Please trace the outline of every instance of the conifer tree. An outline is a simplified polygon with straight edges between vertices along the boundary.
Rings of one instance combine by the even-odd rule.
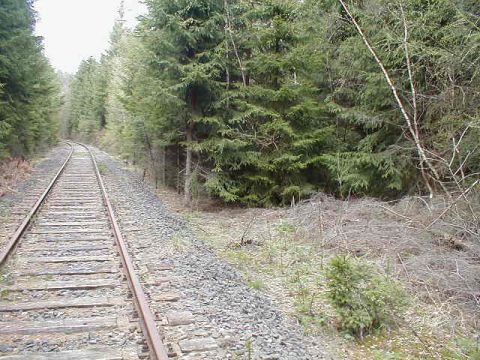
[[[193,153],[194,143],[200,141],[208,135],[211,123],[216,121],[212,107],[221,88],[218,83],[219,79],[220,66],[216,61],[214,50],[222,40],[223,34],[223,2],[219,0],[180,0],[175,2],[164,0],[150,0],[146,2],[149,9],[149,15],[145,18],[143,26],[148,29],[147,47],[155,55],[152,65],[156,70],[156,76],[161,87],[167,89],[168,95],[173,98],[170,102],[173,112],[164,122],[170,126],[170,132],[175,132],[179,134],[177,140],[185,146],[184,192],[187,203],[191,198],[191,185],[193,171]]]
[[[331,130],[329,117],[322,105],[314,102],[315,90],[308,81],[299,81],[301,57],[294,51],[300,40],[294,29],[299,7],[298,2],[273,0],[259,2],[245,11],[244,38],[237,46],[242,52],[245,73],[240,82],[231,87],[230,99],[232,110],[225,126],[218,132],[219,136],[216,142],[212,140],[209,144],[216,172],[207,182],[207,186],[215,193],[229,201],[240,201],[252,204],[260,204],[264,205],[297,201],[314,190],[313,180],[319,181],[312,176],[311,167],[313,159],[335,143],[328,140]]]
[[[42,52],[41,39],[34,35],[35,17],[32,1],[18,0],[4,0],[0,4],[0,158],[10,155],[28,155],[39,147],[55,142],[58,128],[58,119],[56,114],[60,104],[58,79]]]
[[[119,21],[112,32],[111,48],[100,62],[89,60],[83,63],[72,84],[71,121],[73,132],[91,139],[104,134],[103,142],[129,160],[150,168],[156,180],[178,174],[176,185],[184,190],[186,200],[190,201],[193,179],[199,180],[207,191],[225,201],[256,205],[287,204],[297,201],[316,191],[324,191],[343,197],[350,194],[395,197],[406,193],[454,187],[466,189],[480,171],[479,122],[478,108],[480,89],[478,66],[479,35],[478,8],[475,2],[436,0],[427,3],[417,0],[394,2],[383,0],[352,1],[278,0],[253,1],[239,0],[147,0],[148,12],[134,32],[127,31]],[[435,170],[426,169],[418,151],[418,139]],[[399,102],[415,125],[414,137],[399,109]],[[361,25],[362,35],[352,22],[354,18]]]
[[[108,75],[106,71],[105,57],[99,62],[92,57],[82,62],[71,84],[71,108],[69,116],[69,133],[74,137],[80,138],[81,140],[90,142],[94,141],[98,131],[104,127],[106,114],[105,103],[107,94],[106,89]]]

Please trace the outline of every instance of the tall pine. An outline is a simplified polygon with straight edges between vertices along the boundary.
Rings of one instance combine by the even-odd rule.
[[[34,36],[35,16],[33,8],[33,1],[17,0],[5,0],[0,3],[0,158],[10,155],[28,155],[43,146],[50,144],[56,140],[58,125],[57,112],[60,106],[59,85],[58,79],[43,53],[41,38]]]
[[[185,149],[184,187],[185,201],[190,202],[193,176],[198,159],[194,151],[195,145],[206,138],[217,121],[214,106],[215,101],[222,89],[221,80],[221,66],[218,62],[215,51],[224,36],[223,1],[217,0],[181,0],[177,1],[157,0],[146,1],[149,12],[142,25],[147,32],[146,45],[153,55],[151,66],[155,69],[153,73],[161,89],[157,93],[164,93],[169,109],[163,113],[163,128],[169,133],[173,135],[170,140],[182,144]]]

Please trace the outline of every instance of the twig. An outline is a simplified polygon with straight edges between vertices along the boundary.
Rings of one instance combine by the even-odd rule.
[[[411,282],[411,278],[409,272],[408,272],[401,256],[398,252],[397,255],[397,256],[407,277],[410,282]]]
[[[354,26],[361,37],[364,43],[380,68],[388,84],[397,103],[399,109],[407,124],[410,133],[412,137],[420,157],[420,165],[423,170],[423,163],[425,163],[433,175],[434,179],[439,183],[445,193],[448,195],[448,191],[445,186],[441,181],[441,177],[431,162],[426,155],[425,150],[420,140],[418,132],[415,128],[415,126],[402,101],[396,87],[390,74],[372,46],[365,34],[346,4],[344,0],[338,0],[347,14],[351,22]],[[426,184],[429,188],[431,197],[433,197],[433,191],[424,172],[422,172]],[[408,39],[408,30],[406,27],[406,35]]]
[[[459,200],[468,194],[476,185],[480,183],[480,180],[476,180],[473,184],[454,200],[441,214],[426,227],[426,230],[430,229],[433,225],[441,219],[458,201]]]
[[[387,211],[388,212],[392,213],[394,215],[404,219],[412,223],[416,223],[421,225],[421,223],[409,217],[396,212],[394,210],[390,209],[389,208],[379,204],[377,204],[377,206]]]
[[[245,244],[245,237],[253,224],[256,219],[256,216],[253,216],[252,218],[245,229],[241,237],[240,244],[243,245]]]

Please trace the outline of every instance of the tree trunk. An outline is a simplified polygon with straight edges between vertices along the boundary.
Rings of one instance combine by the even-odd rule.
[[[163,186],[166,186],[166,148],[164,147],[161,148],[162,166],[162,171],[161,175],[162,183]]]
[[[226,19],[226,32],[229,36],[234,50],[235,55],[237,59],[242,78],[243,86],[247,86],[247,80],[245,70],[245,68],[243,64],[236,44],[233,35],[232,24],[230,16],[230,12],[229,7],[228,0],[224,0],[224,4]],[[227,57],[228,55],[228,48],[227,50]]]
[[[186,152],[185,178],[184,192],[184,196],[186,204],[190,204],[192,197],[191,191],[192,169],[192,150],[187,143]],[[188,144],[193,140],[193,123],[190,122],[187,126],[186,133],[186,138]]]
[[[155,189],[158,189],[158,182],[156,164],[155,157],[153,151],[152,144],[148,135],[144,122],[142,122],[144,133],[145,142],[147,146],[148,151],[152,170],[152,173],[154,177],[155,187]]]
[[[178,146],[176,147],[177,155],[177,193],[180,194],[181,192],[181,176],[180,172],[181,166],[180,167],[181,162],[180,157],[180,146]]]

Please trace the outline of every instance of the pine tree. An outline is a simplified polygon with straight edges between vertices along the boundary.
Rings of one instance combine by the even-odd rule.
[[[163,0],[150,0],[146,2],[149,8],[149,14],[144,21],[143,28],[148,28],[147,47],[154,55],[155,60],[152,65],[156,70],[156,77],[159,81],[160,86],[168,90],[166,96],[172,97],[169,102],[173,112],[163,120],[169,129],[168,133],[179,133],[178,139],[171,139],[182,143],[185,147],[184,193],[187,202],[191,201],[191,187],[194,157],[193,150],[195,143],[207,137],[216,116],[212,107],[219,92],[223,88],[219,85],[221,68],[215,56],[215,49],[222,40],[224,34],[223,11],[223,2],[218,0],[183,0],[174,2]]]
[[[89,58],[81,63],[77,72],[71,84],[71,105],[69,117],[69,132],[73,137],[77,137],[84,141],[93,142],[99,130],[105,126],[105,119],[106,115],[105,104],[107,94],[106,90],[107,82],[107,73],[105,70],[105,57],[99,62],[93,58]]]
[[[58,120],[56,113],[60,105],[58,79],[42,52],[41,39],[34,36],[35,17],[32,1],[12,0],[5,0],[0,3],[0,146],[0,158],[9,155],[28,155],[40,147],[51,143],[56,140],[56,133],[58,129]]]

